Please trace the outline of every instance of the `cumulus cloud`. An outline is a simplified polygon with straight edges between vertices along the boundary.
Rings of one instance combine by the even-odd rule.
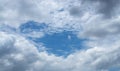
[[[95,71],[110,70],[108,69],[115,66],[119,66],[120,60],[119,62],[120,55],[119,57],[120,51],[119,53],[120,48],[117,42],[114,44],[117,46],[105,47],[95,47],[85,50],[79,51],[75,53],[71,54],[67,57],[65,58],[53,55],[50,55],[46,52],[38,52],[37,48],[27,40],[24,38],[18,35],[9,34],[4,32],[0,32],[0,53],[1,51],[0,58],[0,70],[3,71],[37,71],[51,71],[49,70],[56,71],[62,71],[60,70],[69,71],[88,71],[90,70]]]
[[[0,3],[0,71],[109,71],[109,69],[116,67],[120,67],[120,63],[119,58],[120,60],[120,48],[119,43],[120,33],[119,28],[120,26],[119,21],[120,23],[119,11],[120,13],[119,5],[120,1],[118,0],[115,1],[111,0],[79,0],[65,0],[67,1],[59,0],[31,0],[27,1],[23,0],[1,0]],[[38,44],[39,48],[43,49],[43,51],[38,51],[38,47],[35,46],[34,43],[24,37],[26,37],[39,38],[43,36],[47,33],[48,34],[58,33],[64,31],[71,31],[75,33],[80,38],[86,38],[90,40],[84,44],[91,48],[76,51],[76,52],[69,55],[65,58],[61,56],[62,57],[53,55],[55,54],[50,54],[45,50],[44,49],[42,45]],[[29,26],[30,29],[24,26],[24,29],[20,27],[27,22],[32,20],[32,21],[39,22],[36,24],[40,24],[44,23],[48,26],[41,30],[39,29],[34,29]],[[22,29],[23,31],[18,31]]]
[[[36,51],[37,51],[34,47],[34,46],[30,44],[29,45],[25,45],[28,44],[28,41],[24,40],[24,38],[22,38],[19,36],[15,37],[17,36],[5,34],[4,32],[0,32],[0,38],[1,36],[0,41],[0,45],[1,43],[0,48],[0,53],[1,51],[0,59],[1,57],[0,62],[1,66],[0,64],[0,70],[3,71],[17,71],[15,70],[20,71],[27,71],[25,70],[29,67],[29,63],[30,64],[37,58],[36,54],[37,54]],[[17,37],[21,38],[17,40],[16,39]],[[30,51],[28,52],[25,51]],[[35,53],[33,53],[34,51]],[[29,56],[30,54],[30,58]],[[35,59],[32,59],[33,58]]]

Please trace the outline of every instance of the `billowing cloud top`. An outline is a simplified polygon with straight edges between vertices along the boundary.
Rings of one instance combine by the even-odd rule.
[[[119,8],[120,4],[120,0],[66,0],[15,0],[0,0],[0,71],[119,71],[120,69],[120,44],[119,46],[120,39],[119,41],[120,35],[120,10]],[[53,51],[59,47],[57,43],[59,43],[66,44],[64,40],[71,42],[67,45],[72,46],[71,50],[75,50],[68,55],[66,57],[62,56],[58,56],[53,53],[49,53],[49,49],[46,48],[50,46],[46,46],[41,42],[42,38],[47,44],[49,39],[48,37],[56,39],[58,40],[53,41],[52,39],[50,42],[54,42],[54,47],[53,47],[53,43],[52,43]],[[61,32],[62,33],[64,38],[56,37],[56,34],[61,36]],[[78,46],[82,48],[83,49],[77,49],[76,51],[77,46]],[[62,51],[67,49],[60,47],[64,49],[61,51],[60,49],[59,52],[64,52]],[[78,45],[73,47],[73,43],[71,43],[73,41],[75,45]],[[69,35],[68,32],[72,32]],[[81,44],[83,45],[85,46],[81,46]],[[68,33],[63,33],[66,32]],[[46,38],[47,35],[47,40]],[[85,41],[84,43],[82,42]]]

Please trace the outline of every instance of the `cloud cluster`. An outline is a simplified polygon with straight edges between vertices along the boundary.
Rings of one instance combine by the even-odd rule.
[[[53,55],[50,55],[46,52],[38,52],[37,48],[33,45],[27,40],[25,38],[18,35],[9,34],[4,32],[0,32],[0,66],[0,70],[3,71],[37,71],[62,71],[60,70],[69,71],[91,71],[89,70],[96,71],[105,71],[110,70],[108,69],[115,66],[119,66],[120,62],[120,60],[119,62],[120,57],[119,53],[120,55],[119,49],[120,51],[119,43],[115,43],[116,46],[106,47],[95,47],[85,50],[76,52],[76,53],[71,54],[67,57],[65,58]]]
[[[30,1],[24,0],[0,0],[0,71],[108,71],[112,68],[120,67],[120,48],[119,44],[120,32],[120,22],[119,24],[120,17],[119,15],[120,11],[119,6],[120,0],[114,0],[116,1],[110,0],[73,0],[56,0],[28,0]],[[79,38],[86,38],[90,40],[84,45],[88,45],[90,48],[83,50],[79,50],[74,53],[71,54],[65,58],[63,57],[53,55],[55,54],[50,54],[45,51],[39,52],[36,46],[34,46],[34,43],[24,37],[28,37],[37,38],[44,36],[46,32],[47,33],[52,34],[57,32],[58,33],[64,31],[71,31],[76,34]],[[36,24],[46,23],[44,24],[48,26],[42,30],[44,31],[39,30],[39,28],[37,32],[34,28],[27,29],[27,27],[24,27],[25,32],[26,31],[30,33],[24,33],[19,31],[21,26],[28,21],[32,21],[39,22]],[[40,48],[44,48],[40,45],[39,46]]]

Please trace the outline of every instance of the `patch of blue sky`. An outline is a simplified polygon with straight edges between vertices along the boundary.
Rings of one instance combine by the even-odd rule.
[[[84,42],[88,40],[86,39],[82,39],[78,38],[74,32],[72,31],[63,30],[62,32],[53,32],[50,34],[48,33],[52,31],[49,30],[48,32],[45,31],[41,31],[46,34],[41,38],[25,37],[32,41],[38,46],[42,44],[44,45],[42,46],[45,46],[48,52],[59,56],[65,56],[70,54],[77,50],[84,49],[86,47],[84,43]],[[24,34],[31,33],[29,32],[35,31],[39,31],[45,29],[47,30],[48,28],[48,26],[44,23],[37,24],[39,23],[32,21],[30,21],[26,23],[21,26],[20,27],[20,32]]]
[[[84,42],[88,40],[84,39],[78,39],[80,38],[76,37],[75,33],[74,35],[73,32],[67,31],[63,31],[65,32],[50,34],[52,35],[45,35],[44,37],[37,39],[32,40],[37,43],[41,43],[39,42],[43,43],[43,45],[47,48],[49,53],[51,53],[55,54],[59,56],[64,55],[62,56],[67,55],[77,50],[78,50],[82,49],[86,47],[84,43]]]
[[[24,33],[28,33],[34,31],[40,31],[48,26],[44,23],[40,23],[40,24],[36,22],[32,21],[30,21],[24,24],[19,27],[20,28],[20,32]]]

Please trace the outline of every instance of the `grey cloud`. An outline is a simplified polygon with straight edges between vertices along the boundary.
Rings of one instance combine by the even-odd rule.
[[[84,33],[84,35],[88,37],[89,39],[89,37],[102,38],[107,37],[105,36],[109,35],[109,31],[108,33],[105,29],[91,29],[93,30],[89,30]]]
[[[86,23],[89,24],[87,26],[83,26],[83,30],[84,28],[83,33],[82,31],[80,35],[87,38],[98,38],[102,39],[100,38],[104,39],[108,37],[119,36],[120,34],[120,27],[119,18],[113,18],[115,19],[105,20],[107,19],[102,19],[98,20],[94,19],[92,23],[92,20],[90,23]]]
[[[97,14],[99,14],[99,13],[104,15],[104,18],[110,18],[116,15],[116,11],[119,11],[119,8],[120,0],[82,0],[82,3],[83,5],[86,4],[88,5],[85,5],[91,8],[96,10]],[[99,3],[99,5],[96,4]],[[95,6],[92,6],[93,5]],[[93,7],[90,7],[91,6]]]
[[[77,6],[73,6],[75,7],[71,7],[69,11],[70,13],[70,15],[78,17],[81,17],[83,15],[83,11],[79,9],[81,9],[81,8]]]
[[[119,65],[120,61],[119,62],[120,57],[119,53],[120,54],[119,50],[120,48],[120,47],[117,47],[117,49],[113,49],[113,51],[111,51],[107,53],[106,52],[103,56],[102,54],[98,59],[97,58],[95,62],[97,63],[95,65],[96,69],[107,69],[113,67],[117,65]]]
[[[120,23],[118,21],[116,24],[116,22],[112,24],[108,27],[113,30],[115,30],[111,33],[114,34],[120,34]]]
[[[101,4],[100,4],[99,8],[100,7],[98,11],[98,12],[102,13],[107,17],[109,18],[110,17],[115,15],[114,10],[117,10],[117,6],[120,4],[120,0],[99,0]]]
[[[12,46],[13,48],[14,40],[15,39],[5,40],[10,38],[9,37],[4,38],[6,39],[0,38],[0,57],[5,56],[10,53],[14,51],[16,49],[11,49]],[[0,37],[2,37],[1,34]]]
[[[27,71],[25,70],[29,69],[30,65],[35,61],[36,61],[37,55],[36,57],[36,53],[32,53],[31,50],[29,52],[25,52],[29,49],[26,48],[26,46],[23,46],[26,44],[26,41],[22,40],[22,37],[21,40],[17,40],[16,39],[14,35],[9,35],[9,36],[4,33],[1,33],[0,31],[0,71]],[[20,45],[20,43],[23,42],[25,42],[24,44]],[[32,50],[33,52],[34,50],[34,49]],[[19,35],[18,37],[20,38]],[[28,48],[30,47],[29,45]],[[18,41],[22,41],[20,42]]]

